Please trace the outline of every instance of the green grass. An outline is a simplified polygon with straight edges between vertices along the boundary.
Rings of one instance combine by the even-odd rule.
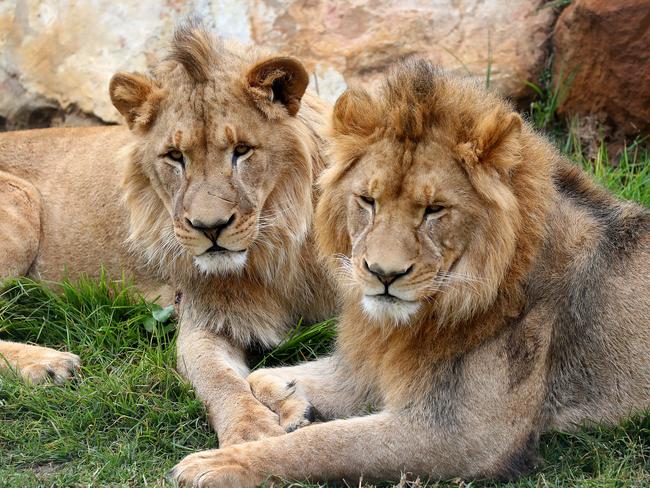
[[[0,336],[6,339],[60,347],[80,355],[83,359],[82,372],[75,381],[63,386],[34,387],[25,385],[10,372],[0,376],[0,486],[164,486],[163,474],[188,453],[217,446],[216,437],[208,427],[202,405],[174,371],[175,355],[175,324],[158,305],[145,303],[131,288],[104,280],[60,283],[53,289],[28,279],[8,282],[0,295]],[[298,326],[281,346],[260,359],[259,363],[268,365],[309,359],[327,351],[334,333],[333,322],[329,321],[307,328]]]
[[[0,486],[142,486],[155,483],[174,460],[196,449],[216,446],[215,437],[205,424],[203,407],[174,371],[173,336],[147,332],[145,325],[154,308],[123,287],[83,281],[75,286],[64,282],[61,295],[27,279],[10,283],[0,298],[0,335],[13,339],[63,347],[80,355],[84,364],[78,380],[63,387],[27,387],[10,375],[0,376]]]
[[[78,380],[63,386],[34,387],[25,385],[11,374],[0,375],[0,486],[21,487],[61,486],[165,486],[163,474],[187,453],[217,446],[215,436],[208,427],[202,405],[174,371],[175,324],[159,306],[146,303],[129,287],[101,282],[62,283],[54,290],[28,280],[11,281],[0,295],[0,337],[63,348],[81,355],[84,364]],[[553,433],[542,438],[542,453],[545,463],[537,473],[503,487],[650,487],[650,416],[634,418],[613,429],[590,428],[573,434]],[[616,161],[610,161],[603,141],[594,160],[585,156],[578,137],[555,117],[557,98],[552,91],[540,90],[540,99],[531,106],[531,119],[544,131],[577,163],[592,173],[597,180],[621,196],[650,205],[650,153],[639,139],[628,145]],[[259,366],[309,359],[328,350],[334,333],[332,321],[309,327],[297,327],[286,342],[259,360]],[[428,486],[488,487],[495,483],[444,482]]]

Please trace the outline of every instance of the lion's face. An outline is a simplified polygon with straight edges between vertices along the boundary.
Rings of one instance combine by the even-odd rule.
[[[435,315],[439,323],[457,322],[468,316],[485,310],[494,300],[514,255],[521,216],[511,178],[520,161],[521,118],[497,98],[461,81],[454,81],[423,62],[398,67],[377,95],[351,88],[335,104],[332,123],[332,163],[318,181],[323,191],[317,208],[316,229],[321,248],[328,254],[338,255],[343,267],[341,285],[351,303],[359,304],[366,315],[378,323],[400,324],[411,323],[414,316],[425,317]]]
[[[428,300],[443,290],[446,283],[455,277],[456,264],[466,248],[468,239],[476,228],[476,214],[480,209],[479,199],[465,173],[448,149],[436,143],[418,145],[411,153],[403,147],[381,141],[372,145],[341,181],[341,190],[345,197],[348,230],[351,247],[350,263],[354,284],[362,293],[362,306],[368,315],[381,320],[390,319],[399,323],[405,322]]]
[[[158,70],[155,79],[133,74],[118,73],[111,82],[111,97],[116,107],[123,113],[136,137],[139,166],[129,177],[136,180],[141,172],[146,178],[145,186],[152,188],[166,209],[173,225],[173,237],[182,251],[173,242],[162,242],[159,247],[169,254],[182,252],[191,255],[195,264],[202,272],[225,274],[243,270],[263,228],[275,225],[278,209],[268,209],[267,202],[270,194],[289,178],[300,179],[307,170],[295,162],[309,160],[295,117],[308,81],[307,73],[299,62],[291,58],[275,58],[246,62],[244,57],[231,53],[199,28],[177,32],[171,56]]]
[[[257,239],[261,226],[270,224],[274,216],[264,213],[266,200],[281,176],[287,173],[291,158],[287,158],[285,142],[289,137],[280,123],[272,124],[245,99],[237,100],[231,93],[221,93],[220,104],[213,105],[211,117],[200,121],[178,101],[171,101],[166,105],[160,121],[147,136],[152,148],[147,159],[152,162],[147,169],[171,217],[176,240],[193,257],[197,266],[207,272],[225,273],[241,269],[246,263],[248,251]],[[226,104],[237,109],[230,111],[218,109]]]

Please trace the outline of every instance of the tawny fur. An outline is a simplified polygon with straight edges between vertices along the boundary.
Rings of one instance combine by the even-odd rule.
[[[57,129],[4,134],[0,138],[0,193],[7,216],[0,219],[3,234],[17,237],[1,247],[0,277],[23,275],[59,280],[66,266],[74,274],[96,275],[103,264],[114,278],[124,271],[145,291],[167,283],[182,290],[183,298],[179,308],[178,368],[194,386],[199,397],[206,402],[210,419],[223,445],[284,433],[277,416],[254,398],[245,379],[248,372],[246,351],[277,345],[302,316],[307,321],[327,319],[335,312],[334,292],[323,263],[317,255],[311,230],[314,201],[313,182],[324,167],[322,133],[328,108],[313,95],[304,93],[309,77],[300,63],[293,58],[273,57],[255,49],[223,44],[194,22],[177,29],[169,56],[154,69],[152,76],[120,72],[111,79],[110,92],[113,103],[124,116],[129,128]],[[10,347],[5,348],[8,362],[22,371],[27,364]],[[253,149],[243,157],[236,159],[234,149],[242,144]],[[184,165],[170,157],[170,152],[183,155]]]
[[[0,282],[9,277],[26,276],[36,279],[59,281],[65,277],[73,279],[82,274],[98,278],[103,265],[112,279],[120,279],[123,271],[127,278],[135,281],[142,292],[151,298],[161,295],[161,300],[171,300],[171,289],[151,271],[147,271],[138,258],[127,251],[123,244],[128,234],[128,211],[122,200],[121,184],[125,159],[120,157],[120,150],[133,139],[124,127],[98,127],[78,129],[55,129],[9,132],[0,135],[0,233],[3,237],[0,243]],[[33,382],[51,379],[48,375],[34,375],[29,373],[37,363],[43,371],[57,369],[57,353],[64,361],[69,355],[46,348],[0,342],[0,369],[10,365]]]
[[[172,472],[183,486],[255,486],[269,477],[312,481],[398,479],[402,472],[435,478],[514,478],[536,466],[539,434],[551,429],[572,429],[586,422],[613,423],[650,406],[650,216],[646,208],[615,199],[565,159],[502,100],[475,83],[451,76],[421,60],[398,66],[376,94],[350,89],[336,103],[333,119],[333,165],[324,172],[315,224],[322,249],[340,269],[339,287],[344,298],[336,350],[331,357],[292,367],[254,371],[249,378],[253,392],[289,426],[294,419],[304,425],[304,411],[314,410],[324,423],[311,424],[287,435],[188,456]]]

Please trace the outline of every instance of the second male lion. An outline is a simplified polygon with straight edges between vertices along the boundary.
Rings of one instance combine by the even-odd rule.
[[[222,445],[283,433],[294,425],[280,425],[278,416],[253,398],[247,380],[246,348],[275,346],[302,316],[307,320],[324,320],[334,313],[334,293],[312,245],[313,182],[324,167],[321,133],[326,108],[316,97],[305,93],[309,77],[297,59],[269,56],[254,49],[224,45],[198,25],[190,22],[177,30],[169,54],[153,71],[153,77],[120,72],[111,79],[110,96],[117,109],[123,114],[129,127],[45,130],[10,133],[0,135],[0,230],[0,278],[21,275],[60,280],[66,265],[71,273],[97,274],[102,264],[116,277],[124,270],[146,291],[166,283],[183,289],[178,344],[178,368],[189,379],[206,406]],[[79,362],[75,355],[38,347],[0,341],[0,356],[35,382],[52,376],[59,382],[67,378]]]
[[[650,406],[650,213],[638,205],[617,200],[570,163],[518,116],[507,103],[477,84],[450,76],[423,61],[412,61],[398,67],[376,95],[358,89],[346,92],[335,105],[333,124],[334,161],[321,178],[323,193],[318,205],[316,227],[324,251],[344,256],[346,275],[340,286],[345,295],[335,355],[299,366],[255,371],[249,378],[255,395],[282,415],[286,403],[310,405],[325,419],[350,418],[307,426],[287,435],[188,456],[172,472],[185,486],[255,486],[272,474],[285,479],[334,480],[398,479],[402,471],[438,478],[515,478],[535,465],[539,435],[550,429],[572,429],[586,421],[613,423]],[[376,413],[363,415],[370,404]]]

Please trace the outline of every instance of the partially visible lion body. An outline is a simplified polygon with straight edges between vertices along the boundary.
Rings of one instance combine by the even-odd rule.
[[[129,213],[124,201],[122,186],[128,159],[123,148],[132,143],[132,136],[125,126],[52,129],[10,132],[0,134],[0,174],[8,179],[7,173],[24,181],[16,181],[15,192],[21,192],[34,188],[37,193],[30,198],[34,206],[29,209],[39,223],[36,235],[30,230],[24,233],[17,232],[14,220],[1,219],[2,236],[19,243],[22,252],[31,247],[25,244],[36,241],[28,257],[13,259],[8,255],[15,267],[13,275],[46,280],[60,281],[66,274],[73,279],[80,274],[97,277],[103,265],[114,279],[121,279],[123,270],[128,278],[134,278],[140,289],[154,295],[163,282],[143,266],[138,257],[127,251],[125,243],[129,234]],[[20,214],[21,207],[2,206],[3,212]],[[1,277],[9,275],[2,269]],[[8,186],[6,178],[0,183]],[[1,251],[8,252],[6,245]]]
[[[273,474],[281,479],[318,481],[344,478],[348,481],[399,479],[402,472],[441,479],[514,478],[536,467],[539,436],[550,429],[570,430],[590,422],[615,423],[650,406],[650,213],[639,205],[618,200],[597,185],[521,119],[506,102],[476,84],[451,76],[423,61],[411,61],[397,67],[376,94],[352,88],[336,102],[333,119],[333,164],[323,173],[315,226],[323,253],[336,257],[344,303],[338,327],[337,348],[332,356],[296,366],[255,371],[248,377],[254,394],[282,417],[289,403],[294,411],[312,407],[325,422],[309,425],[287,435],[188,456],[172,472],[183,486],[255,486]]]
[[[144,294],[152,299],[159,297],[162,301],[171,302],[174,290],[156,274],[146,268],[138,257],[128,251],[125,245],[129,232],[129,213],[122,196],[122,186],[125,168],[128,163],[123,150],[133,139],[126,127],[95,127],[72,129],[50,129],[0,133],[0,233],[3,237],[0,246],[0,280],[11,277],[26,276],[41,280],[59,281],[65,278],[74,279],[81,275],[97,278],[104,268],[108,278],[133,280]],[[41,382],[51,378],[56,382],[62,382],[71,377],[79,366],[79,358],[72,354],[39,347],[0,341],[0,369],[6,365],[5,360],[33,382]]]

